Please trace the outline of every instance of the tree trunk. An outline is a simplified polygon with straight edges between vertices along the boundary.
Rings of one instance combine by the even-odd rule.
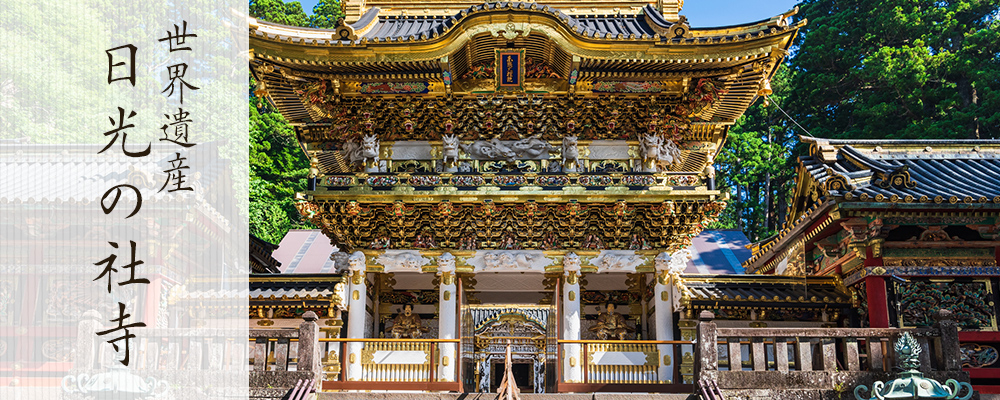
[[[964,109],[968,110],[971,106],[973,113],[973,117],[968,127],[968,138],[973,139],[980,139],[978,118],[975,114],[978,109],[978,94],[976,88],[973,87],[967,76],[961,76],[957,81],[958,90]]]
[[[735,211],[735,215],[737,227],[739,230],[743,231],[743,206],[744,204],[742,196],[742,188],[740,184],[734,179],[734,185],[736,188]],[[740,171],[740,163],[737,157],[736,167],[733,171]]]
[[[765,173],[764,196],[764,213],[763,217],[764,221],[764,232],[770,232],[772,228],[771,209],[772,211],[773,204],[771,192],[772,192],[771,185],[771,174],[769,170]],[[771,131],[768,129],[767,136],[767,144],[771,145],[772,140]],[[767,167],[770,167],[771,163],[771,158],[769,153],[768,155]]]
[[[776,229],[782,228],[778,224],[783,223],[786,219],[787,212],[788,208],[788,204],[789,196],[787,192],[778,198],[777,197],[776,214],[775,225]],[[782,189],[785,185],[786,180],[778,181],[778,187]]]

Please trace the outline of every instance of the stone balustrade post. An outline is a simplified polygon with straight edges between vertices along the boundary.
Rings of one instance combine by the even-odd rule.
[[[320,347],[318,342],[319,334],[318,316],[312,311],[307,311],[302,317],[304,321],[299,325],[298,344],[298,359],[297,370],[314,372],[319,380],[322,370],[321,360],[319,352]]]
[[[697,337],[695,361],[695,374],[694,379],[696,383],[706,379],[714,382],[718,377],[718,351],[717,346],[718,338],[717,325],[713,320],[715,314],[704,309],[699,315],[699,322],[697,328]]]
[[[90,310],[83,313],[83,318],[78,325],[73,366],[74,369],[94,369],[97,358],[97,349],[96,345],[97,339],[96,333],[101,326],[102,317],[97,310]]]
[[[938,330],[940,355],[939,365],[943,367],[945,371],[962,371],[961,351],[958,333],[958,325],[953,319],[953,313],[949,310],[941,309],[933,316],[936,321],[935,328]]]

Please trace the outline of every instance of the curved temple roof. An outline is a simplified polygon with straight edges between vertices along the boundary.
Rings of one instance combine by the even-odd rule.
[[[463,9],[482,4],[484,0],[436,0],[432,2],[425,0],[343,0],[346,19],[350,22],[356,21],[368,10],[372,8],[380,8],[381,15],[397,15],[450,16]],[[676,21],[684,0],[544,0],[543,3],[575,15],[584,13],[599,14],[636,14],[644,7],[648,5],[655,5],[668,19]]]
[[[787,25],[787,18],[797,12],[797,8],[776,17],[744,25],[719,28],[687,28],[682,36],[675,35],[671,29],[675,24],[667,19],[653,5],[645,5],[638,14],[588,14],[570,15],[559,9],[531,2],[495,2],[471,6],[451,16],[414,16],[380,15],[380,9],[372,8],[362,15],[359,20],[346,26],[352,33],[348,36],[341,34],[339,28],[332,30],[291,27],[250,18],[251,37],[272,41],[309,45],[357,45],[369,43],[428,41],[447,34],[471,16],[490,11],[522,11],[547,15],[558,20],[570,31],[583,38],[626,40],[646,40],[676,44],[702,44],[731,42],[769,36],[798,28],[804,21],[792,26]],[[686,25],[686,19],[675,23]]]
[[[819,183],[825,183],[834,177],[841,176],[848,182],[841,190],[827,183],[826,188],[832,195],[849,200],[865,200],[895,202],[953,202],[977,203],[1000,202],[1000,153],[996,147],[1000,142],[993,141],[836,141],[821,141],[820,146],[838,146],[834,159],[827,159],[828,155],[814,154],[800,159],[803,168]],[[909,145],[911,149],[895,150],[900,144]]]
[[[748,304],[756,307],[837,309],[850,306],[850,297],[834,279],[822,277],[797,277],[766,275],[683,275],[681,279],[684,288],[682,300],[690,306],[699,306],[707,308],[746,308]]]
[[[253,65],[257,76],[269,90],[271,99],[285,118],[297,123],[317,123],[325,118],[312,110],[296,92],[302,83],[323,79],[339,80],[338,94],[355,93],[351,82],[420,81],[432,86],[431,93],[471,93],[478,89],[472,84],[456,84],[446,90],[444,86],[485,60],[492,59],[492,49],[512,43],[528,49],[528,56],[552,67],[563,78],[547,87],[548,94],[569,94],[588,90],[586,84],[596,80],[657,81],[674,81],[679,91],[703,77],[725,79],[725,92],[716,106],[701,115],[703,122],[733,123],[756,97],[761,80],[773,74],[803,21],[790,25],[786,21],[797,9],[765,20],[739,26],[698,29],[690,28],[684,18],[672,23],[653,6],[647,5],[636,14],[594,15],[568,15],[562,10],[535,3],[515,2],[496,2],[472,6],[450,16],[387,16],[372,8],[359,21],[330,30],[290,27],[252,19],[248,20]],[[578,81],[581,87],[569,87]]]
[[[449,17],[418,17],[378,16],[379,9],[372,9],[356,23],[351,25],[357,30],[361,30],[371,23],[371,18],[378,18],[377,22],[361,36],[358,40],[379,41],[394,41],[408,38],[433,37],[440,36],[459,23],[464,16],[477,11],[492,9],[500,9],[504,3],[495,3],[472,7],[459,14]],[[544,6],[538,9],[544,12],[551,11],[577,33],[587,37],[593,37],[598,34],[602,37],[607,34],[643,37],[652,37],[656,33],[641,15],[603,16],[587,16],[571,17],[558,10]],[[511,8],[521,8],[525,4],[536,5],[533,3],[509,3],[519,5]],[[669,25],[661,26],[665,30]],[[655,13],[655,9],[647,6]]]
[[[748,271],[765,272],[786,253],[796,241],[813,235],[841,217],[834,218],[829,215],[833,208],[849,206],[854,209],[907,210],[918,212],[929,210],[974,210],[987,211],[1000,209],[1000,140],[832,140],[802,137],[802,141],[811,144],[809,155],[801,157],[795,197],[813,200],[795,204],[781,232],[773,238],[761,243],[750,259],[742,264]]]

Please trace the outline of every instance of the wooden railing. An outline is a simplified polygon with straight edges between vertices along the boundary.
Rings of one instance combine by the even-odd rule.
[[[458,352],[459,339],[372,339],[322,338],[317,340],[323,355],[322,362],[325,378],[322,385],[323,390],[384,390],[461,391],[461,386],[458,374],[459,368],[454,363],[460,359]],[[447,359],[441,356],[446,347],[452,347],[447,353],[454,354],[454,358]],[[361,376],[352,376],[351,371],[351,364],[361,364],[355,370]],[[442,367],[450,366],[449,373],[443,373]]]
[[[693,344],[688,341],[614,340],[559,340],[559,374],[558,392],[568,392],[635,391],[669,393],[689,393],[692,389],[691,384],[681,384],[680,367],[680,346]],[[582,381],[574,382],[569,379],[569,369],[575,368],[576,360],[568,364],[565,360],[575,352],[579,354]]]
[[[148,327],[133,331],[128,343],[118,342],[119,347],[128,346],[129,358],[128,373],[146,380],[157,379],[169,384],[174,398],[192,398],[199,395],[213,397],[214,393],[237,392],[246,385],[248,351],[245,343],[241,340],[246,334],[246,329],[202,328],[158,328]],[[97,378],[101,374],[108,374],[111,367],[119,367],[121,352],[116,352],[111,344],[105,340],[111,336],[100,336],[96,333],[116,328],[95,311],[91,310],[85,312],[77,326],[73,357],[72,370],[60,372],[65,391],[68,386],[87,386],[94,378],[101,387],[108,382]]]
[[[249,386],[254,389],[256,395],[263,398],[280,398],[294,390],[310,392],[315,387],[303,388],[304,383],[312,384],[320,381],[322,370],[316,341],[319,335],[318,318],[314,312],[310,311],[303,314],[303,320],[298,329],[254,329],[249,331],[249,338],[251,349]]]
[[[231,340],[240,337],[246,332],[238,329],[152,328],[143,328],[140,334],[130,339],[130,369],[140,371],[191,371],[196,374],[200,371],[245,373],[247,369],[246,362],[247,352],[242,343]],[[88,311],[78,325],[74,350],[73,370],[98,370],[117,363],[112,346],[95,333],[113,328],[105,323],[95,311]]]
[[[921,371],[944,378],[969,379],[959,366],[960,353],[956,325],[944,315],[936,327],[908,330],[885,328],[880,329],[858,328],[717,328],[711,312],[703,312],[699,321],[695,360],[695,380],[717,381],[721,389],[800,389],[833,390],[855,387],[859,384],[871,385],[872,381],[893,379],[890,373],[895,363],[894,341],[905,331],[910,331],[924,350],[920,353]]]
[[[299,330],[289,328],[287,329],[270,329],[250,330],[249,334],[250,338],[249,361],[251,371],[297,371],[298,357],[298,338]]]

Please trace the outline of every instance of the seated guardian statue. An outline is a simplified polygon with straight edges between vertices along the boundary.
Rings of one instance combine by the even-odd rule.
[[[626,320],[622,314],[615,312],[616,305],[612,303],[608,303],[604,306],[606,311],[599,314],[595,325],[590,328],[600,340],[607,340],[611,339],[624,340],[627,333],[632,330],[626,325]]]
[[[420,317],[412,312],[412,305],[406,304],[400,314],[393,320],[393,324],[389,332],[394,339],[407,338],[413,339],[420,338],[422,333],[430,331],[429,329],[422,326],[422,321]]]

